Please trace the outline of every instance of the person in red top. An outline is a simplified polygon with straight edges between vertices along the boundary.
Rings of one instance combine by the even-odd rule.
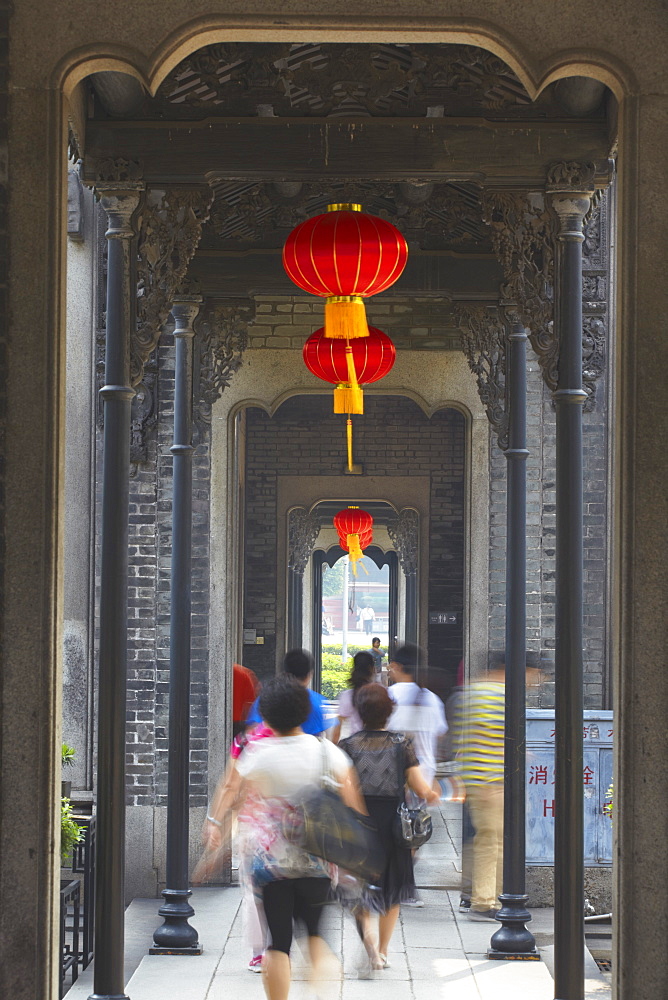
[[[245,728],[245,720],[251,707],[259,693],[259,683],[253,671],[234,662],[233,667],[233,734],[236,735]]]

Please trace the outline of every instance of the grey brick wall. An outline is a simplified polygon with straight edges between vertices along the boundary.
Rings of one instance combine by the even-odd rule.
[[[452,315],[449,301],[437,296],[404,298],[384,295],[366,302],[369,323],[387,332],[398,349],[442,350],[459,349],[460,339]],[[251,330],[250,347],[254,349],[268,347],[273,349],[301,348],[309,335],[324,324],[323,302],[311,296],[276,297],[257,295],[256,300],[256,320]]]
[[[429,634],[429,663],[453,676],[462,653],[462,627],[464,559],[464,418],[456,410],[441,410],[429,420],[413,401],[400,397],[369,397],[365,402],[365,415],[355,419],[355,456],[363,465],[365,476],[430,476],[430,513],[429,607],[460,612],[458,625],[435,627]],[[244,647],[245,665],[253,668],[261,678],[271,675],[277,666],[275,597],[277,576],[276,483],[278,475],[340,476],[344,462],[345,440],[343,417],[333,415],[331,397],[303,396],[289,399],[272,418],[259,409],[249,409],[247,423],[246,496],[246,534],[244,623],[265,633],[265,645]]]
[[[131,466],[129,506],[128,667],[127,702],[127,800],[129,805],[165,805],[167,800],[169,681],[169,632],[172,494],[172,441],[174,378],[174,337],[165,332],[157,352],[158,388],[158,429],[148,433],[146,460]],[[208,796],[208,663],[210,440],[209,428],[201,427],[195,431],[193,463],[193,517],[190,788],[192,806],[206,805]],[[101,439],[98,435],[98,505],[100,498]]]

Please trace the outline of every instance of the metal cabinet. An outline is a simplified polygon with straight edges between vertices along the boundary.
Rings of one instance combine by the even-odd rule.
[[[554,710],[527,710],[526,838],[526,860],[528,865],[554,865],[554,784],[555,780],[554,759],[555,729]],[[587,710],[584,714],[583,741],[584,851],[584,861],[586,866],[604,866],[612,864],[612,820],[604,811],[608,790],[612,781],[613,712]]]

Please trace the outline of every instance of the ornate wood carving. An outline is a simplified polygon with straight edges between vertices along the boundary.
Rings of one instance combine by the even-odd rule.
[[[584,229],[583,256],[583,385],[588,395],[584,405],[585,413],[595,408],[598,379],[605,369],[606,357],[606,345],[610,320],[610,308],[609,304],[610,286],[609,243],[608,239],[610,203],[607,192],[601,192],[601,197],[594,199],[594,205]]]
[[[87,169],[86,181],[94,186],[98,184],[110,184],[115,183],[122,184],[129,183],[133,184],[141,182],[143,174],[141,162],[120,156],[118,157],[108,157],[97,159],[88,158],[86,163]]]
[[[213,195],[208,188],[169,188],[165,190],[150,190],[140,211],[137,268],[137,323],[131,346],[131,383],[136,386],[141,380],[143,367],[156,345],[170,311],[175,290],[185,276],[187,268],[200,240],[203,223],[208,217]]]
[[[508,412],[506,394],[506,330],[504,318],[498,308],[481,305],[468,306],[456,305],[454,310],[462,335],[462,347],[471,370],[476,377],[479,395],[497,439],[499,447],[505,451],[508,446]]]
[[[325,178],[320,182],[295,184],[222,182],[214,185],[216,200],[212,211],[211,226],[218,238],[228,240],[281,244],[286,233],[305,219],[324,210],[329,202],[361,201],[368,212],[387,218],[412,238],[438,246],[449,245],[461,250],[468,248],[485,249],[489,243],[488,230],[482,220],[479,190],[473,184],[397,183],[350,178],[346,179]],[[205,237],[206,245],[210,245],[210,238]]]
[[[516,303],[521,320],[528,329],[529,338],[540,364],[545,382],[552,391],[557,388],[559,347],[553,327],[553,293],[555,254],[554,249],[558,227],[554,214],[547,208],[543,194],[488,191],[483,198],[483,219],[490,226],[494,250],[503,268],[507,283],[502,290],[503,297]],[[584,410],[592,410],[595,404],[596,382],[604,367],[604,349],[608,320],[607,285],[608,281],[607,232],[608,200],[605,194],[592,191],[596,173],[595,164],[571,162],[554,164],[547,173],[550,190],[564,192],[592,188],[591,207],[585,220],[585,236],[583,246],[583,385],[588,396]]]
[[[136,393],[132,403],[131,422],[130,463],[142,463],[148,460],[148,440],[150,432],[155,428],[158,418],[158,378],[157,359],[155,354],[145,367],[142,380],[135,388]]]
[[[352,45],[307,43],[285,44],[254,44],[243,42],[211,45],[186,58],[165,80],[158,94],[158,104],[176,109],[227,114],[256,114],[259,106],[265,114],[297,115],[338,116],[426,115],[428,108],[449,105],[454,98],[465,110],[518,114],[533,104],[517,76],[498,56],[476,46],[439,44],[389,44],[377,43]],[[553,108],[553,97],[548,94],[540,99],[542,108]],[[563,113],[563,109],[554,106],[554,113]]]
[[[538,193],[502,192],[488,191],[483,198],[483,219],[490,227],[493,247],[504,271],[506,283],[503,289],[504,298],[515,303],[522,321],[528,329],[530,341],[539,361],[545,381],[552,390],[556,389],[558,373],[558,346],[553,330],[554,241],[556,230],[554,219],[545,204],[543,196]]]
[[[246,300],[213,303],[208,302],[201,311],[195,324],[197,335],[195,349],[194,383],[196,399],[195,420],[201,433],[210,424],[212,406],[230,383],[234,374],[241,366],[244,352],[248,343],[248,329],[254,321],[254,305]]]
[[[317,515],[308,513],[307,509],[299,507],[290,511],[288,521],[288,568],[301,576],[304,571],[313,550],[321,525],[320,519]]]
[[[405,576],[416,576],[418,567],[419,537],[419,517],[417,511],[411,508],[405,508],[400,511],[397,520],[388,522],[387,528],[388,533],[396,551]]]

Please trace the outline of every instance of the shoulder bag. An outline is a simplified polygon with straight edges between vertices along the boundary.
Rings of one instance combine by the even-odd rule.
[[[364,881],[374,884],[378,882],[384,866],[384,856],[375,826],[370,819],[345,804],[338,791],[337,783],[327,767],[326,750],[323,740],[322,753],[322,772],[321,785],[306,794],[293,808],[289,821],[289,828],[284,831],[286,838],[302,847],[306,852],[344,869]]]

